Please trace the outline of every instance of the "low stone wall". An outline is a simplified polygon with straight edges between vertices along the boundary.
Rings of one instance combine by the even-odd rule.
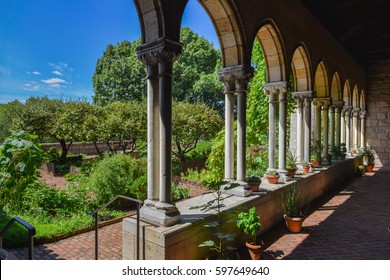
[[[225,205],[229,205],[224,210],[225,232],[236,234],[236,238],[232,245],[238,247],[242,246],[245,238],[237,228],[235,223],[227,222],[233,218],[233,214],[229,214],[229,210],[235,209],[244,210],[255,206],[260,216],[260,221],[262,225],[260,233],[271,228],[283,219],[282,200],[295,184],[302,199],[309,203],[331,189],[356,176],[357,165],[361,163],[361,158],[351,158],[314,172],[308,175],[301,175],[297,178],[285,184],[270,185],[266,183],[262,183],[259,193],[246,197],[226,196]],[[203,213],[198,210],[192,210],[191,207],[201,205],[210,199],[212,193],[180,202],[176,204],[181,214],[181,223],[170,227],[163,227],[141,222],[141,259],[177,259],[181,260],[192,259],[203,259],[208,256],[209,252],[208,248],[198,248],[199,244],[210,239],[213,233],[212,229],[204,226],[214,219],[213,215]],[[123,220],[123,259],[136,259],[136,221],[134,216]]]

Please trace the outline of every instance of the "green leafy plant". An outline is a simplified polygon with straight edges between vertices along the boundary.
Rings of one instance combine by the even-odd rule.
[[[289,193],[287,199],[284,201],[283,206],[284,214],[290,217],[303,217],[308,209],[304,210],[303,208],[303,204],[297,193],[297,190],[295,185]]]
[[[279,173],[276,171],[267,171],[265,174],[268,176],[274,177],[279,176]]]
[[[359,155],[364,157],[367,163],[367,165],[375,165],[375,159],[374,150],[368,146],[366,147],[365,147],[361,150],[359,150]]]
[[[311,164],[307,161],[302,161],[301,164],[303,166],[308,166]]]
[[[257,176],[253,176],[255,175],[247,177],[246,176],[245,182],[250,183],[261,183],[261,178]]]
[[[173,182],[172,184],[172,199],[173,201],[177,201],[182,199],[186,199],[189,198],[189,188],[184,187],[180,186],[176,186]]]
[[[218,259],[227,259],[231,251],[235,249],[234,247],[228,245],[229,242],[233,241],[235,236],[233,234],[227,233],[224,230],[223,208],[225,207],[224,200],[227,198],[224,195],[226,191],[238,186],[238,184],[231,184],[222,188],[220,187],[228,182],[226,182],[219,180],[208,181],[207,185],[210,190],[202,195],[211,194],[212,198],[204,204],[197,206],[192,207],[189,209],[199,209],[205,213],[215,213],[215,219],[205,225],[205,227],[214,229],[215,233],[213,235],[214,239],[207,240],[198,245],[200,247],[208,247],[211,251],[215,251],[217,255]]]
[[[256,232],[260,229],[261,225],[259,221],[260,216],[257,214],[255,206],[247,212],[242,212],[238,214],[237,227],[245,234],[251,236],[253,245],[256,245]]]
[[[286,168],[289,169],[297,169],[297,165],[296,164],[298,156],[297,158],[293,153],[290,148],[288,150],[287,148],[286,159]]]

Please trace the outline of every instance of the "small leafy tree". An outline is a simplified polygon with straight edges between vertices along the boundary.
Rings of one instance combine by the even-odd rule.
[[[2,104],[0,104],[0,142],[4,141],[7,137],[11,135],[13,121],[19,118],[22,111],[23,106],[24,106],[21,102],[17,101],[13,101],[8,103]]]
[[[2,145],[0,147],[0,188],[1,194],[0,198],[1,202],[1,208],[6,204],[12,203],[14,207],[20,206],[23,194],[26,188],[38,178],[39,174],[38,169],[42,162],[43,152],[39,144],[34,143],[38,137],[23,131],[17,131],[12,133],[10,137],[6,138]]]
[[[173,154],[179,158],[182,163],[186,161],[185,155],[196,148],[196,144],[201,140],[211,140],[222,127],[222,121],[217,111],[210,109],[203,103],[192,104],[185,102],[174,102],[173,106],[172,133],[173,143],[175,147]]]
[[[249,235],[251,236],[253,245],[256,245],[256,234],[259,229],[260,229],[261,225],[259,221],[260,216],[257,214],[256,209],[257,208],[253,207],[247,212],[243,212],[239,213],[237,222],[237,226],[244,234]]]

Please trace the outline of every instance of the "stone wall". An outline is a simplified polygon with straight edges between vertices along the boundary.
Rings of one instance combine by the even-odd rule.
[[[368,70],[368,83],[367,106],[366,138],[367,143],[375,150],[378,156],[378,163],[385,165],[390,165],[390,59],[379,61],[371,65]]]

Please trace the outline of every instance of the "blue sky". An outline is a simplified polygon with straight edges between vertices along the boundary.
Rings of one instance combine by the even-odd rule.
[[[102,54],[108,44],[113,44],[125,40],[133,41],[140,37],[140,28],[133,0],[0,0],[0,103],[8,102],[16,99],[22,101],[31,96],[47,96],[51,98],[84,98],[90,100],[93,95],[92,77],[97,60]],[[215,46],[219,48],[217,36],[209,18],[196,0],[190,0],[182,20],[182,26],[186,26],[213,42]]]

